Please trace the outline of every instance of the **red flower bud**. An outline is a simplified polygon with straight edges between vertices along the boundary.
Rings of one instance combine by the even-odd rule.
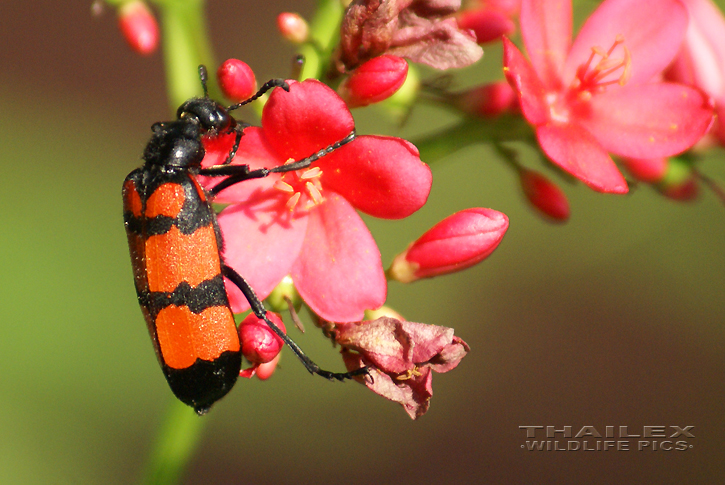
[[[245,63],[236,59],[227,59],[220,67],[217,72],[217,76],[220,87],[225,96],[229,99],[235,102],[240,102],[244,101],[253,95],[257,89],[257,85],[255,76],[251,68]]]
[[[482,44],[500,39],[502,35],[509,35],[515,31],[516,26],[512,19],[507,15],[499,10],[484,7],[479,9],[463,11],[457,18],[459,28],[473,31],[478,44]]]
[[[281,354],[278,354],[273,360],[267,363],[257,364],[254,367],[254,374],[258,379],[262,380],[266,380],[272,376],[281,357]]]
[[[506,81],[501,81],[479,86],[464,92],[454,94],[452,99],[455,106],[462,111],[471,115],[487,118],[495,117],[505,113],[518,110],[519,105],[517,95],[511,87]]]
[[[642,182],[655,183],[663,179],[667,171],[668,165],[668,160],[665,156],[660,158],[650,159],[642,159],[622,158],[621,161],[631,175]]]
[[[501,241],[509,225],[507,215],[491,209],[473,208],[455,213],[437,224],[396,257],[388,271],[388,275],[393,279],[405,283],[428,277],[459,271],[480,262],[492,253]]]
[[[526,197],[533,206],[541,213],[547,216],[557,222],[563,222],[567,221],[570,215],[570,208],[566,196],[560,188],[546,177],[539,173],[532,170],[520,169],[520,179],[523,190]]]
[[[696,176],[693,172],[691,165],[685,161],[678,158],[670,158],[665,175],[657,185],[657,189],[665,196],[674,200],[681,201],[690,201],[695,199],[699,194],[699,187]]]
[[[132,49],[139,54],[146,55],[153,53],[156,49],[159,43],[159,29],[158,24],[153,14],[147,5],[141,1],[132,1],[121,6],[118,11],[119,27],[125,39]]]
[[[350,108],[366,106],[386,99],[395,93],[403,84],[407,77],[408,65],[404,59],[391,55],[382,55],[366,62],[352,72],[341,84],[338,89],[338,93]]]
[[[308,39],[309,29],[307,22],[299,14],[288,12],[283,12],[278,15],[277,20],[277,25],[278,29],[284,38],[293,43],[300,44],[304,42]]]
[[[249,314],[240,324],[238,330],[241,343],[242,355],[253,364],[260,364],[270,362],[278,355],[284,344],[283,340],[262,320],[258,318],[253,314]],[[282,330],[286,330],[281,318],[276,313],[268,312],[267,317]]]

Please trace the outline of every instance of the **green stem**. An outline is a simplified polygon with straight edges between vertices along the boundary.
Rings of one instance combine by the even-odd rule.
[[[201,418],[189,407],[174,398],[168,407],[163,421],[160,427],[148,462],[141,483],[145,485],[170,485],[178,483],[181,476],[198,446],[202,432],[203,425],[205,420]]]
[[[209,40],[204,9],[205,4],[203,0],[156,0],[159,6],[161,14],[164,55],[169,99],[171,106],[175,108],[194,95],[201,95],[202,91],[197,69],[200,64],[204,64],[213,68],[216,64]],[[210,90],[215,91],[215,83],[210,83]],[[213,97],[217,97],[218,93],[213,93]]]
[[[531,140],[532,135],[530,127],[521,116],[503,116],[493,120],[465,119],[452,127],[414,141],[420,152],[422,160],[430,164],[470,145],[482,143],[499,143],[509,141]]]
[[[299,53],[304,56],[305,60],[300,76],[300,80],[312,78],[320,79],[327,70],[333,50],[339,38],[339,31],[344,11],[340,0],[319,0],[316,12],[310,23],[310,37],[311,41],[300,46]]]

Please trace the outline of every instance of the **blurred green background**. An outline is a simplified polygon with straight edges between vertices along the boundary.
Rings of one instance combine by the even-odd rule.
[[[369,221],[385,262],[437,220],[457,210],[473,206],[492,207],[509,215],[512,224],[500,247],[485,263],[467,272],[410,285],[390,284],[388,302],[410,320],[451,326],[473,349],[454,372],[435,376],[431,412],[412,423],[402,409],[353,383],[338,384],[311,377],[288,353],[271,381],[242,381],[207,417],[201,445],[182,482],[187,484],[386,483],[719,483],[725,473],[725,208],[708,192],[691,204],[673,203],[643,186],[627,197],[601,196],[579,185],[564,185],[574,213],[568,225],[554,226],[541,220],[523,203],[514,174],[483,147],[464,151],[434,166],[434,185],[428,205],[406,222]],[[0,351],[0,484],[129,484],[138,481],[160,421],[172,397],[157,364],[134,293],[121,214],[120,187],[124,176],[138,165],[153,122],[169,118],[160,54],[144,59],[129,52],[116,28],[113,11],[92,19],[89,2],[7,0],[1,3],[0,140],[3,174],[0,190],[0,262],[2,322]],[[209,5],[209,21],[219,60],[235,56],[251,64],[259,79],[289,75],[293,49],[277,38],[274,21],[280,10],[312,13],[313,2],[217,0]],[[525,426],[629,426],[630,432],[647,425],[695,426],[688,451],[531,452],[523,450]],[[397,133],[374,108],[355,113],[359,134],[380,131],[412,137],[449,120],[440,110],[417,110],[414,124]],[[340,359],[314,331],[293,337],[325,368],[342,369]],[[724,182],[723,151],[716,151],[703,169]],[[491,75],[479,66],[463,73],[469,85]],[[490,70],[498,64],[499,50],[486,52]]]

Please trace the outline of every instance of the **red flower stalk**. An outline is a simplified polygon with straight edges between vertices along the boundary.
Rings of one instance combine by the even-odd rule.
[[[139,0],[123,4],[118,10],[119,27],[124,37],[131,48],[136,52],[143,55],[148,55],[152,53],[157,49],[160,37],[158,24],[152,12],[144,2]]]
[[[246,277],[260,297],[266,297],[285,276],[290,275],[299,293],[312,310],[326,320],[344,322],[362,320],[364,310],[381,306],[385,301],[387,288],[378,248],[356,209],[376,217],[395,219],[406,217],[419,209],[426,202],[432,181],[430,169],[420,160],[417,148],[403,139],[378,136],[359,136],[353,141],[323,157],[309,168],[244,182],[222,191],[214,201],[231,204],[220,213],[218,220],[225,240],[224,261]],[[354,129],[353,119],[346,105],[330,88],[315,79],[299,83],[290,80],[290,93],[275,89],[264,108],[261,126],[245,128],[234,164],[248,164],[251,169],[279,166],[291,160],[300,160],[348,136]],[[222,162],[235,139],[233,134],[206,140],[205,166]],[[234,312],[245,311],[249,305],[234,285],[226,285]]]
[[[366,62],[352,72],[341,84],[338,89],[338,93],[347,104],[349,108],[361,107],[382,101],[393,95],[405,82],[408,70],[408,64],[404,59],[390,55],[382,55]]]
[[[307,22],[298,13],[285,12],[278,14],[277,21],[277,26],[279,31],[285,39],[295,44],[300,44],[307,41],[309,34],[309,27]]]
[[[257,84],[255,76],[250,66],[240,60],[234,59],[227,59],[220,67],[217,72],[217,76],[220,87],[225,96],[229,99],[235,102],[240,102],[245,100],[252,96],[257,90]]]
[[[390,278],[405,283],[421,279],[459,271],[479,263],[491,254],[499,244],[509,225],[506,215],[491,209],[473,208],[458,212],[442,220],[413,243],[402,253],[395,258],[388,271]]]
[[[354,0],[348,7],[342,22],[340,48],[337,54],[338,68],[340,72],[350,71],[369,59],[385,54],[395,55],[439,69],[455,68],[468,66],[481,58],[483,52],[469,31],[460,29],[455,19],[449,16],[460,8],[461,0]]]
[[[569,219],[570,213],[570,208],[566,196],[560,188],[550,180],[541,174],[537,172],[525,169],[521,169],[519,173],[522,188],[526,197],[534,208],[554,222],[565,222]]]
[[[240,376],[250,378],[255,375],[263,380],[271,376],[279,359],[279,355],[284,343],[282,339],[270,329],[265,322],[250,313],[240,324],[238,330],[242,353],[247,360],[252,363],[252,367],[241,371]],[[278,314],[269,311],[266,316],[282,330],[286,331],[285,326]]]
[[[571,2],[564,0],[523,0],[521,14],[521,31],[530,61],[509,41],[504,38],[504,68],[507,78],[518,94],[523,114],[534,127],[541,148],[556,165],[583,181],[592,188],[601,192],[626,193],[628,186],[607,152],[633,158],[655,158],[673,155],[689,148],[702,137],[712,123],[712,104],[699,90],[679,84],[651,81],[672,60],[684,36],[687,25],[687,12],[678,0],[643,2],[636,0],[605,0],[586,22],[576,40],[571,44]]]
[[[432,372],[444,373],[455,368],[470,349],[463,340],[455,336],[452,328],[402,321],[387,317],[383,317],[376,320],[343,324],[336,324],[335,340],[343,347],[343,358],[349,372],[369,365],[370,377],[357,378],[374,392],[388,399],[401,404],[412,419],[416,419],[427,412],[432,394]]]
[[[714,99],[717,117],[711,132],[721,145],[725,145],[725,96],[725,17],[715,4],[709,0],[682,0],[689,13],[689,22],[685,38],[679,53],[665,74],[666,79],[698,87]]]

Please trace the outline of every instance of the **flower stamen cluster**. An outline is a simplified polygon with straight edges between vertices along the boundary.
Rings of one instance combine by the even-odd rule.
[[[582,94],[589,100],[591,95],[605,91],[607,86],[614,84],[625,85],[631,76],[631,55],[629,50],[624,43],[624,37],[619,33],[610,49],[605,52],[600,46],[595,46],[591,48],[592,52],[587,62],[581,65],[577,70],[576,76],[571,86],[570,90],[576,90],[581,92],[580,99]],[[618,45],[622,45],[623,53],[623,58],[611,58],[612,54]],[[609,75],[620,70],[622,71],[620,75],[617,79],[606,81],[601,81],[609,76]],[[600,60],[592,69],[591,66],[596,56],[601,56]]]
[[[303,196],[305,196],[305,203],[298,208],[304,211],[308,211],[325,201],[325,199],[322,194],[322,185],[321,181],[322,171],[319,167],[314,167],[306,169],[290,172],[286,172],[274,183],[274,188],[290,195],[285,205],[290,212],[294,212]],[[290,159],[284,164],[294,163],[294,159]]]

